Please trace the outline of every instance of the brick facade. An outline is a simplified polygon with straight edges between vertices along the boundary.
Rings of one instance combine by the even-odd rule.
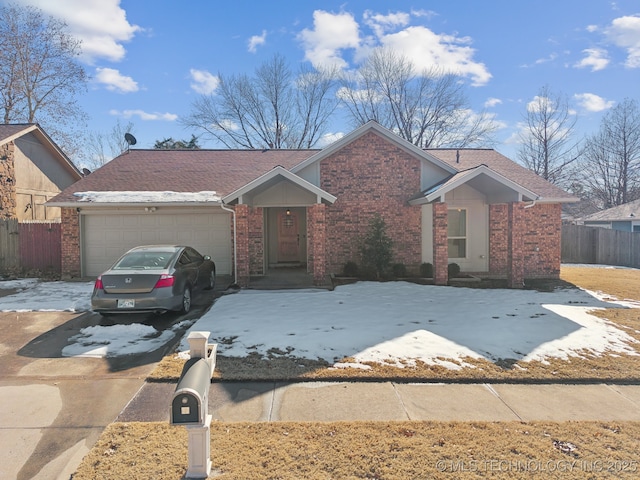
[[[313,273],[314,284],[321,285],[325,284],[326,268],[326,263],[324,260],[326,257],[326,217],[327,207],[323,204],[317,204],[307,208],[307,222],[308,254],[308,269]]]
[[[16,209],[16,197],[15,166],[14,155],[15,147],[12,141],[0,146],[0,219],[5,219],[16,218],[17,214]]]
[[[409,205],[408,200],[421,190],[421,161],[376,132],[368,132],[319,161],[319,187],[338,199],[332,204],[314,204],[306,208],[307,267],[317,285],[323,284],[327,274],[340,273],[347,261],[362,264],[360,248],[373,217],[378,213],[387,225],[387,233],[393,242],[393,263],[403,263],[412,271],[417,271],[422,259],[422,207]],[[480,272],[489,276],[507,278],[512,287],[521,287],[526,278],[559,277],[560,263],[561,205],[515,202],[489,205],[488,232],[488,272]],[[251,276],[265,274],[265,209],[244,204],[235,205],[235,257],[233,261],[237,283],[242,286],[248,285]],[[62,208],[62,268],[64,277],[77,277],[81,275],[80,228],[80,214],[73,208]],[[432,232],[434,279],[436,284],[443,285],[448,283],[447,203],[432,203]],[[0,152],[0,159],[6,153],[4,148]]]
[[[506,276],[508,269],[508,204],[493,204],[489,206],[489,271],[492,275],[499,276]]]
[[[561,261],[561,237],[562,225],[560,204],[538,204],[531,208],[524,208],[524,223],[526,227],[523,237],[524,270],[526,278],[559,278]]]
[[[507,274],[508,286],[511,288],[522,288],[524,281],[524,242],[525,226],[523,222],[525,213],[524,208],[524,204],[520,202],[513,202],[508,205],[507,221],[508,225],[507,248],[508,253]]]
[[[433,203],[433,218],[432,222],[433,238],[433,253],[434,281],[436,285],[446,285],[448,282],[448,208],[446,203]]]
[[[235,205],[236,217],[236,249],[237,281],[240,286],[244,286],[248,285],[250,277],[249,230],[249,205]]]
[[[62,250],[61,254],[62,272],[63,278],[77,278],[81,277],[81,265],[80,261],[81,257],[80,246],[80,215],[75,208],[61,208],[61,222]]]
[[[493,276],[506,276],[515,288],[528,278],[558,278],[560,273],[561,255],[561,204],[539,204],[527,209],[524,203],[515,208],[508,204],[495,204],[489,206],[489,274]],[[516,232],[512,232],[511,228],[515,225]],[[518,259],[511,258],[515,256],[521,257]]]
[[[360,241],[366,234],[371,220],[377,213],[383,218],[387,226],[387,233],[393,241],[393,263],[403,263],[409,267],[417,268],[421,261],[421,211],[419,206],[411,206],[407,203],[410,194],[420,191],[420,161],[378,135],[369,132],[320,162],[320,188],[337,197],[337,202],[327,207],[326,252],[326,269],[329,274],[341,272],[346,262],[353,261],[360,265]]]

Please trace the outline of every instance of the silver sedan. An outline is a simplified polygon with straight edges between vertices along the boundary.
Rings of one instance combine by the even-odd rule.
[[[201,288],[214,289],[216,278],[215,264],[209,256],[204,256],[191,247],[168,245],[139,246],[130,250],[114,263],[112,267],[97,278],[94,287],[91,300],[92,310],[101,314],[147,312],[158,312],[175,311],[186,313],[190,310],[194,291]]]

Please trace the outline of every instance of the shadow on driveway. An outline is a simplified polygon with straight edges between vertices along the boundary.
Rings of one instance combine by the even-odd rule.
[[[111,355],[107,351],[105,359],[111,372],[117,372],[157,362],[172,350],[181,339],[185,332],[189,328],[205,313],[210,309],[219,293],[208,291],[204,291],[195,296],[191,311],[185,315],[170,312],[160,315],[152,314],[126,314],[104,317],[92,312],[87,312],[34,338],[16,352],[20,356],[35,358],[64,358],[68,356],[63,354],[64,348],[72,344],[71,338],[81,334],[83,330],[92,327],[110,327],[139,324],[153,327],[157,333],[154,337],[159,337],[168,330],[173,334],[167,341],[158,345],[154,344],[154,349],[131,354]],[[132,342],[139,341],[140,337],[132,338]]]

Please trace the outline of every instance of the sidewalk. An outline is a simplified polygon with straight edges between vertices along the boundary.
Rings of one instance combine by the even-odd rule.
[[[209,411],[214,420],[228,422],[288,421],[293,422],[316,421],[572,421],[640,421],[640,385],[611,385],[605,384],[583,385],[548,384],[538,385],[508,384],[420,384],[385,382],[315,382],[293,383],[253,382],[225,382],[211,384],[209,396]],[[120,414],[116,421],[169,422],[169,408],[176,383],[145,383],[138,393]]]

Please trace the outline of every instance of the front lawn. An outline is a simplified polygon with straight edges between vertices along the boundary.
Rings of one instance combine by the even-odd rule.
[[[528,381],[609,380],[626,381],[640,379],[640,316],[637,309],[603,302],[577,287],[600,293],[596,296],[606,300],[634,300],[640,305],[640,269],[562,266],[561,280],[551,292],[424,286],[405,284],[374,292],[368,297],[357,297],[378,286],[363,284],[360,290],[327,292],[309,296],[302,307],[311,309],[304,315],[293,310],[295,292],[280,294],[272,292],[257,293],[256,308],[247,305],[253,297],[229,298],[229,307],[225,310],[224,297],[209,312],[211,322],[204,317],[191,330],[211,330],[211,342],[219,343],[215,380],[344,380],[371,379],[413,381]],[[184,364],[185,355],[171,355],[164,358],[149,379],[157,381],[172,381],[178,378]],[[309,304],[315,299],[335,309],[323,312]],[[240,303],[257,310],[235,311]],[[428,292],[429,300],[414,300],[422,292]],[[363,308],[373,302],[370,312],[362,314]],[[270,309],[274,311],[272,319],[266,312]],[[389,298],[380,297],[387,291]]]

